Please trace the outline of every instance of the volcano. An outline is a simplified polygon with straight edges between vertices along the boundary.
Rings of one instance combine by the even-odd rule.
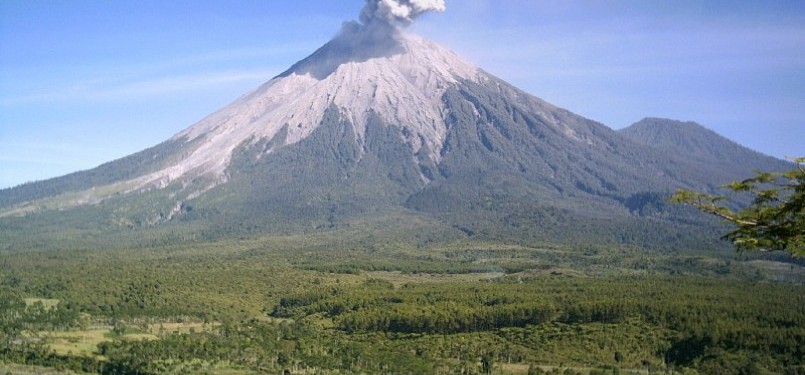
[[[333,40],[274,78],[159,145],[90,170],[0,191],[0,221],[8,248],[41,241],[63,241],[67,232],[84,240],[107,236],[118,238],[123,233],[174,235],[178,238],[217,237],[337,230],[382,230],[394,225],[411,231],[411,236],[423,239],[472,237],[486,240],[626,243],[647,246],[712,246],[713,222],[697,217],[684,208],[668,206],[667,198],[677,187],[713,192],[722,184],[751,176],[753,169],[782,170],[789,164],[745,149],[693,123],[650,118],[620,132],[543,101],[491,75],[442,46],[382,22],[347,23]],[[689,152],[691,143],[701,145],[698,152]]]

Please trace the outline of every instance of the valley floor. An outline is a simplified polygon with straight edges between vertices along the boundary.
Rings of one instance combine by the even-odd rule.
[[[457,374],[614,374],[618,373],[799,374],[805,372],[805,291],[802,266],[788,260],[690,254],[649,253],[639,249],[540,247],[486,243],[450,243],[421,248],[400,243],[366,246],[325,236],[293,236],[129,250],[43,250],[0,254],[0,374],[247,374],[270,373],[313,374]]]

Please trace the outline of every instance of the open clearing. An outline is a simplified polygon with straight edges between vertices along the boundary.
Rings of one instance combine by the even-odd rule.
[[[209,323],[195,322],[162,322],[148,325],[148,330],[149,336],[165,334],[170,333],[174,334],[208,332],[212,331],[221,325],[220,323],[216,322]]]
[[[60,355],[97,356],[97,349],[99,344],[106,341],[111,341],[115,339],[124,340],[158,340],[157,336],[151,334],[135,333],[118,336],[114,335],[109,329],[96,329],[92,330],[70,331],[52,331],[40,332],[39,334],[47,344],[49,348]]]
[[[76,374],[75,372],[37,366],[33,366],[13,364],[4,364],[0,363],[0,374],[27,375],[71,375]]]
[[[30,307],[34,305],[38,302],[42,304],[45,309],[49,309],[57,307],[61,300],[57,299],[34,298],[25,298],[24,300],[27,307]]]

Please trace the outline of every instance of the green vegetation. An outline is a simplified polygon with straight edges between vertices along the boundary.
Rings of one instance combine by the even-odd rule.
[[[0,191],[0,373],[191,374],[652,374],[805,374],[805,295],[802,251],[802,169],[786,174],[767,173],[730,186],[733,190],[757,194],[753,207],[737,213],[716,205],[715,197],[691,192],[679,197],[743,225],[729,237],[746,248],[784,249],[788,252],[736,254],[713,235],[718,221],[667,200],[677,186],[712,194],[720,183],[745,178],[750,167],[777,172],[791,165],[750,151],[692,123],[647,119],[620,133],[526,95],[500,80],[480,84],[465,82],[448,88],[442,99],[447,130],[436,151],[401,124],[390,124],[371,114],[358,133],[339,108],[329,107],[313,134],[286,145],[295,124],[289,124],[271,139],[251,139],[236,148],[223,176],[186,174],[164,186],[140,186],[133,179],[175,165],[211,138],[201,135],[191,140],[175,139],[91,170]],[[795,183],[767,188],[785,177]],[[751,204],[750,197],[738,197],[736,205]]]
[[[643,250],[618,247],[572,247],[546,244],[542,246],[456,241],[423,247],[410,244],[390,231],[381,239],[347,230],[314,235],[284,236],[138,249],[1,252],[0,260],[0,370],[47,374],[45,368],[76,373],[125,374],[186,374],[327,373],[603,374],[660,372],[683,373],[801,373],[805,364],[805,297],[801,267],[785,258],[715,257],[702,254],[647,254]]]
[[[797,166],[792,171],[775,173],[771,172],[758,172],[755,177],[725,185],[734,193],[750,193],[753,198],[752,204],[737,213],[725,206],[717,204],[725,197],[680,190],[671,198],[673,202],[690,204],[702,211],[722,218],[737,227],[723,237],[733,242],[739,249],[752,250],[782,250],[799,257],[805,256],[805,158],[796,159]]]
[[[730,247],[711,235],[719,223],[687,207],[669,204],[668,198],[676,186],[709,193],[719,184],[746,177],[755,165],[771,171],[789,167],[785,162],[754,154],[714,134],[699,135],[699,125],[681,132],[682,139],[658,150],[631,140],[598,124],[535,101],[526,100],[501,82],[501,91],[471,84],[450,90],[443,99],[447,107],[455,109],[446,120],[449,130],[441,150],[411,150],[412,135],[371,115],[359,142],[354,126],[342,119],[335,107],[325,112],[323,123],[308,137],[283,148],[289,130],[280,131],[273,139],[253,140],[236,149],[226,172],[226,182],[211,188],[213,175],[177,180],[161,189],[149,188],[126,193],[137,184],[125,181],[176,163],[205,141],[202,136],[189,143],[176,139],[89,171],[0,191],[0,250],[155,247],[281,234],[319,233],[354,228],[369,232],[392,227],[406,234],[408,244],[430,246],[433,242],[463,240],[531,244],[550,242],[572,245],[641,247],[653,251],[721,250]],[[675,144],[688,144],[686,134],[708,140],[688,159],[689,153],[674,150]],[[718,158],[699,155],[706,151],[727,150]],[[438,164],[429,158],[440,154]]]

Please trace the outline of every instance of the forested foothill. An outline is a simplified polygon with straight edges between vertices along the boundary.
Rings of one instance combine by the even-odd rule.
[[[805,369],[805,293],[801,261],[781,253],[768,254],[723,252],[649,253],[642,249],[610,246],[525,245],[461,241],[435,241],[430,245],[405,240],[392,232],[363,236],[344,230],[301,236],[283,236],[147,248],[54,251],[50,249],[0,253],[0,373],[209,374],[303,373],[308,374],[427,374],[613,374],[617,373],[744,374],[802,374]]]

